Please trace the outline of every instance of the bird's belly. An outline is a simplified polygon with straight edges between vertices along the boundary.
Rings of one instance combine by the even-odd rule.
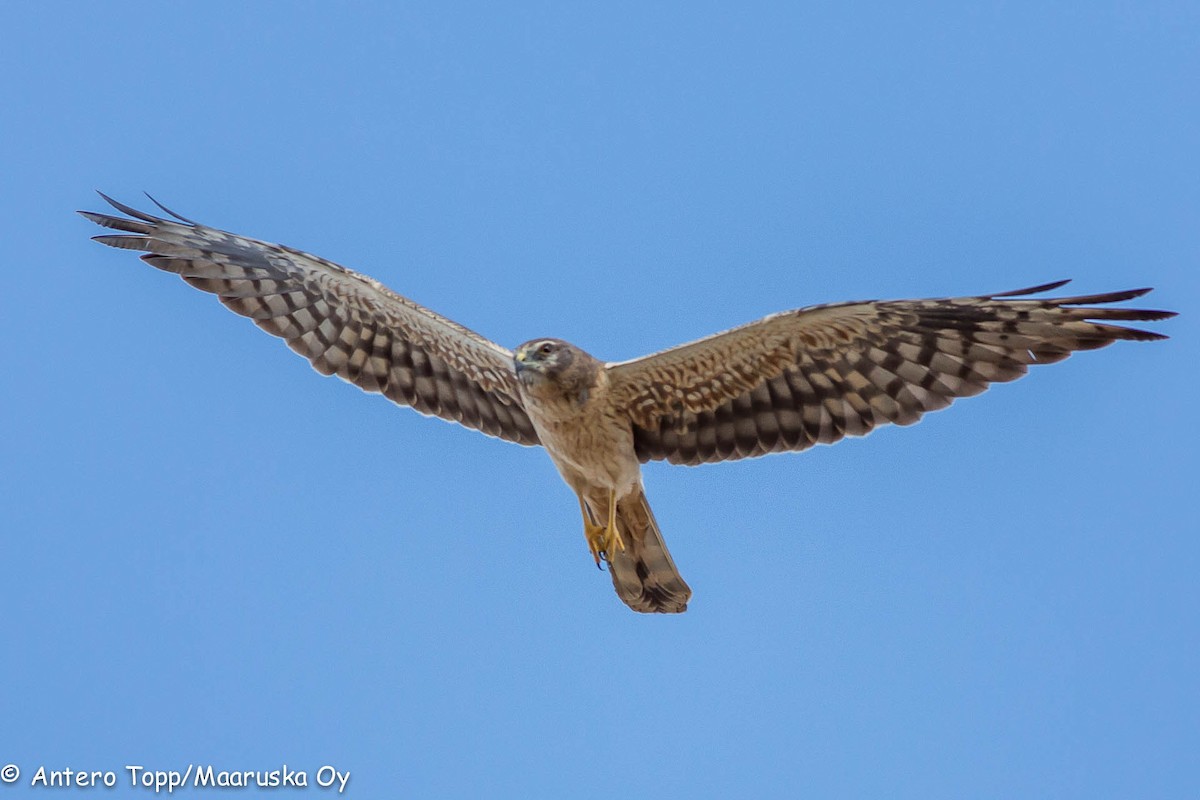
[[[535,422],[541,441],[564,480],[579,493],[590,487],[614,490],[622,497],[640,484],[640,464],[634,451],[632,432],[601,425],[545,421],[542,425]]]

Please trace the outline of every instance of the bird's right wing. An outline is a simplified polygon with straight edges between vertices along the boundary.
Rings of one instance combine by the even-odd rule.
[[[537,445],[539,440],[521,403],[510,351],[361,275],[324,259],[294,249],[232,234],[183,219],[169,220],[141,212],[100,195],[129,218],[89,212],[79,212],[97,225],[134,235],[101,235],[94,240],[110,246],[147,252],[141,258],[154,267],[177,274],[194,287],[217,295],[224,305],[285,342],[324,375],[335,374],[369,392],[380,392],[395,402],[522,445]]]

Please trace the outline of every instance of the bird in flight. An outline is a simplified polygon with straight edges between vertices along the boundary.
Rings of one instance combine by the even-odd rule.
[[[807,448],[865,434],[883,424],[911,425],[925,413],[1025,374],[1029,365],[1058,362],[1075,351],[1099,348],[1118,340],[1159,340],[1162,334],[1110,323],[1166,319],[1174,312],[1110,306],[1148,293],[1149,288],[1069,297],[1032,297],[1065,285],[1066,280],[1008,292],[957,298],[833,303],[787,311],[651,355],[623,362],[603,362],[559,338],[534,338],[511,351],[362,275],[317,256],[201,225],[158,205],[170,220],[142,212],[100,195],[124,216],[80,211],[86,219],[122,234],[93,237],[104,245],[144,252],[142,260],[216,296],[225,306],[281,339],[322,374],[335,376],[401,404],[521,445],[542,445],[578,500],[587,545],[596,564],[606,563],[618,597],[636,612],[683,613],[692,593],[674,564],[646,498],[639,465],[652,459],[687,465],[733,460]]]

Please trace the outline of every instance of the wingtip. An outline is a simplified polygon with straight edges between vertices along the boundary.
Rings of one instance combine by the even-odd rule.
[[[114,208],[127,214],[135,214],[134,210],[119,201],[118,201],[101,191],[97,189],[96,192],[100,197],[104,201]]]
[[[143,192],[148,199],[164,212],[179,221],[189,225],[196,226],[196,222],[177,213],[164,205],[147,192]]]
[[[999,298],[1016,297],[1041,293],[1054,290],[1062,287],[1071,282],[1072,279],[1068,278],[1030,287],[987,295],[987,297],[994,298]]]
[[[149,240],[149,237],[141,235],[115,235],[107,234],[90,237],[93,241],[108,246],[120,249],[137,250],[146,250],[146,244]]]
[[[98,195],[106,202],[114,208],[126,215],[145,222],[154,224],[164,222],[165,220],[135,209],[103,193],[102,191],[96,190]]]

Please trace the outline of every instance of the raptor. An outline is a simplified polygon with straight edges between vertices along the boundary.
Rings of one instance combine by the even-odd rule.
[[[122,233],[93,237],[102,244],[144,252],[142,260],[216,296],[225,306],[283,340],[317,369],[412,408],[524,446],[542,445],[578,500],[586,541],[596,565],[607,564],[618,597],[637,612],[684,612],[692,592],[675,566],[645,495],[639,465],[652,459],[687,465],[742,459],[836,442],[889,423],[908,426],[927,412],[1025,374],[1030,365],[1058,362],[1075,351],[1099,348],[1118,340],[1158,340],[1164,335],[1112,323],[1166,319],[1174,312],[1110,305],[1143,296],[1149,288],[1067,297],[1034,297],[1067,284],[1065,280],[1013,291],[956,298],[835,303],[791,310],[638,359],[604,363],[564,340],[540,337],[509,350],[358,273],[311,254],[204,226],[160,207],[168,219],[134,209],[102,195],[122,216],[80,211],[90,221]]]

